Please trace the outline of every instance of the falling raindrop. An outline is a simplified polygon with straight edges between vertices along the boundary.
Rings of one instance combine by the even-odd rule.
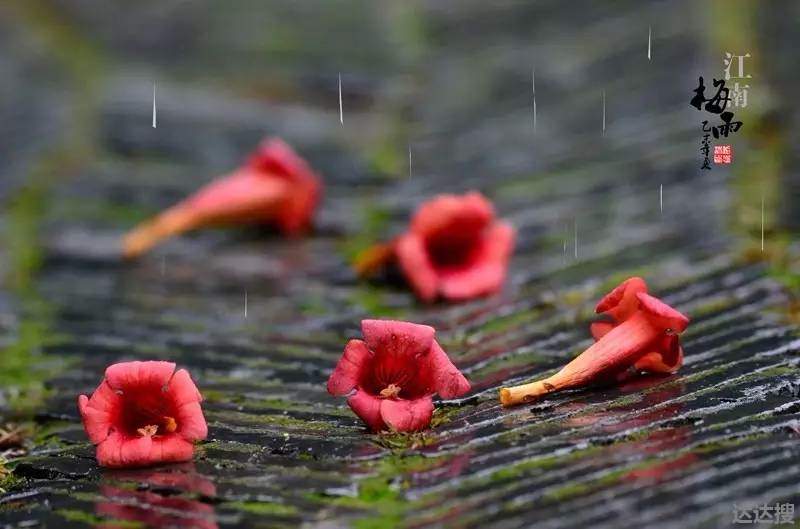
[[[659,200],[660,206],[660,210],[663,215],[663,184],[660,184]]]
[[[156,84],[154,81],[153,85],[153,89],[152,112],[152,128],[156,128],[157,126],[157,122],[156,99]]]
[[[576,260],[578,257],[578,224],[577,219],[576,217],[574,224],[574,256]]]
[[[606,126],[606,98],[605,91],[602,91],[602,131],[603,135],[605,134]]]
[[[761,251],[764,252],[764,234],[765,232],[764,227],[765,223],[764,202],[764,196],[762,190],[761,203]]]
[[[245,291],[244,296],[244,317],[247,318],[248,306],[248,302],[247,291]]]
[[[340,120],[340,124],[343,125],[343,109],[342,96],[342,92],[341,73],[339,73],[338,80],[338,90],[339,102]]]
[[[647,56],[648,60],[651,60],[651,26],[649,26],[648,31],[648,45]]]
[[[536,69],[532,68],[532,90],[533,112],[533,130],[536,131],[537,125],[537,109],[536,105],[535,84],[535,70]]]
[[[412,164],[411,151],[411,147],[409,143],[408,148],[408,165],[409,177],[411,177],[412,173]]]

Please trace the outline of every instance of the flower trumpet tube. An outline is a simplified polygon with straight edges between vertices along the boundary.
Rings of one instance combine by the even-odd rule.
[[[165,239],[191,230],[212,225],[253,223],[274,225],[286,235],[297,235],[308,229],[321,192],[320,180],[306,162],[301,158],[284,142],[275,138],[267,138],[241,167],[202,188],[194,194],[132,230],[123,238],[123,255],[127,258],[133,258],[143,254]]]
[[[642,291],[633,291],[630,300],[631,313],[620,323],[607,330],[600,339],[570,362],[557,373],[546,379],[518,386],[500,389],[500,399],[504,407],[532,401],[546,394],[561,390],[583,387],[597,382],[624,378],[630,370],[640,370],[636,363],[651,353],[657,353],[665,364],[674,365],[681,353],[678,336],[688,325],[689,319],[681,313],[654,297]]]
[[[372,246],[363,251],[358,255],[354,264],[354,269],[359,277],[368,277],[374,274],[387,263],[393,260],[395,250],[394,245],[394,241],[387,243],[380,243]]]

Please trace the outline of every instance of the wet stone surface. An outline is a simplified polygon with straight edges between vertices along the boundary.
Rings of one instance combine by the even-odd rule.
[[[12,145],[0,160],[3,195],[1,269],[9,278],[0,294],[0,329],[8,387],[24,379],[27,393],[4,392],[0,410],[13,418],[23,408],[35,427],[28,454],[13,461],[0,498],[0,527],[175,527],[218,528],[305,527],[730,527],[735,504],[800,503],[799,333],[785,313],[791,296],[768,264],[741,258],[748,237],[736,224],[739,175],[722,167],[699,172],[697,116],[687,103],[696,73],[717,69],[701,17],[694,17],[691,4],[620,2],[611,7],[568,8],[560,2],[487,4],[417,3],[411,8],[386,2],[344,5],[244,2],[234,9],[197,3],[105,9],[79,0],[59,0],[51,13],[20,2],[0,11],[3,91],[0,132]],[[400,231],[416,203],[434,193],[482,190],[518,231],[518,246],[503,294],[459,305],[420,306],[402,286],[391,281],[357,282],[347,263],[355,251]],[[267,132],[285,137],[324,175],[327,193],[313,236],[290,242],[258,229],[208,230],[171,241],[134,264],[118,260],[118,238],[124,231],[232,166]],[[76,396],[93,390],[110,362],[165,358],[189,369],[204,394],[209,433],[192,463],[131,471],[100,470],[77,417]],[[343,402],[326,394],[325,380],[364,317],[397,318],[434,325],[441,344],[474,385],[464,399],[438,403],[431,430],[414,435],[370,435]],[[693,318],[683,338],[686,363],[676,376],[638,379],[621,387],[567,392],[530,405],[501,410],[497,388],[548,375],[588,345],[594,302],[623,278],[642,274],[661,298]],[[797,83],[789,54],[774,55],[773,83]],[[759,31],[797,39],[781,21],[767,20]],[[537,128],[532,127],[530,74],[536,64]],[[655,21],[654,63],[646,60],[647,26]],[[152,80],[157,80],[158,128],[151,128]],[[339,122],[337,83],[342,72],[344,123]],[[601,91],[607,93],[607,129],[601,130]]]

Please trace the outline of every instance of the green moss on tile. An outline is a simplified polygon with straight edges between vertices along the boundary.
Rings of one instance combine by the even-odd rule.
[[[499,357],[494,357],[490,359],[483,365],[476,369],[469,371],[468,375],[471,380],[481,380],[492,374],[503,370],[526,367],[531,368],[537,365],[544,365],[552,362],[552,358],[548,358],[536,353],[530,352],[530,353],[507,355]]]
[[[434,429],[450,422],[460,413],[464,411],[466,407],[451,405],[439,405],[434,410],[431,421],[431,428]]]
[[[106,225],[133,225],[147,219],[153,212],[139,207],[123,204],[112,204],[104,201],[81,198],[74,198],[62,197],[54,203],[50,215],[57,218],[72,222],[93,222]]]
[[[289,400],[274,398],[266,398],[262,399],[258,398],[243,397],[234,401],[252,408],[287,411],[290,412],[300,412],[322,414],[330,416],[347,417],[352,417],[352,412],[348,407],[341,405],[335,405],[315,404],[304,402],[296,402]],[[217,398],[217,402],[231,402],[231,396],[222,396]]]
[[[395,452],[369,464],[372,474],[359,480],[357,497],[333,497],[317,494],[307,495],[308,499],[329,505],[354,508],[364,512],[354,522],[352,527],[364,529],[398,527],[409,512],[413,510],[416,502],[408,500],[402,491],[409,486],[409,480],[413,473],[425,471],[438,466],[446,461],[446,457],[427,457],[416,454],[408,454],[401,452]]]
[[[401,308],[390,305],[387,301],[387,293],[380,288],[369,284],[361,284],[352,289],[350,296],[350,302],[361,309],[362,313],[369,314],[371,317],[384,318],[400,317],[405,311]]]
[[[542,315],[542,310],[538,307],[517,312],[513,312],[507,315],[494,318],[490,320],[481,326],[478,331],[484,334],[496,334],[504,332],[510,329],[520,327],[527,323],[535,322]]]
[[[590,481],[575,482],[546,492],[543,497],[545,499],[557,502],[562,502],[572,498],[582,496],[617,483],[621,477],[632,470],[632,468],[626,468],[606,473],[600,477],[589,480]]]
[[[205,413],[209,422],[219,421],[228,424],[244,424],[256,426],[271,426],[318,433],[323,433],[335,430],[341,431],[342,427],[323,421],[305,420],[288,415],[264,414],[253,414],[240,412],[232,410],[222,410],[218,411],[214,410]]]
[[[234,502],[226,502],[223,506],[256,514],[270,516],[292,516],[298,514],[297,508],[291,505],[274,502],[264,501],[236,501]]]
[[[145,523],[137,521],[103,518],[88,512],[75,509],[59,509],[54,512],[68,521],[83,523],[92,526],[98,527],[111,525],[116,528],[123,529],[138,529],[146,527]]]
[[[586,448],[574,450],[564,455],[538,457],[506,466],[492,473],[489,477],[489,481],[504,481],[516,479],[533,471],[546,470],[562,467],[578,460],[595,455],[605,450],[607,448],[602,446],[591,445]]]
[[[4,494],[12,490],[21,482],[21,478],[15,475],[12,469],[8,465],[7,460],[0,455],[0,494]]]
[[[420,432],[382,432],[373,436],[376,444],[391,450],[399,450],[414,449],[431,444],[434,440],[430,433],[426,431]]]
[[[367,159],[372,169],[379,174],[389,177],[391,176],[395,177],[401,174],[406,159],[401,152],[397,143],[392,141],[384,141],[375,145],[366,152]]]
[[[699,454],[706,454],[719,452],[742,445],[763,439],[773,435],[769,432],[755,432],[742,435],[738,435],[731,437],[726,437],[721,439],[702,442],[691,449],[692,452]]]

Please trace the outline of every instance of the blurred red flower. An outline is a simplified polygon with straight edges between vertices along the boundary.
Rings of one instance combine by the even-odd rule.
[[[337,396],[349,395],[348,404],[357,415],[375,432],[389,428],[398,431],[405,432],[421,430],[429,425],[434,407],[432,396],[437,393],[444,398],[453,398],[469,392],[470,384],[454,365],[434,338],[435,330],[429,326],[391,320],[362,320],[363,341],[355,339],[349,341],[340,360],[328,381],[328,392]]]
[[[123,254],[129,258],[141,255],[166,238],[194,229],[210,225],[251,223],[273,224],[288,236],[300,234],[309,228],[313,214],[321,195],[320,179],[305,161],[280,139],[266,138],[244,164],[233,172],[210,183],[191,196],[137,227],[126,235],[123,241]]]
[[[78,405],[86,433],[93,444],[97,445],[96,454],[99,465],[107,467],[138,467],[164,462],[188,461],[193,457],[193,441],[205,439],[207,432],[207,425],[200,406],[201,395],[185,369],[175,370],[175,363],[161,361],[115,363],[107,368],[104,379],[90,397],[79,395]]]
[[[508,263],[514,247],[515,231],[509,223],[497,219],[492,204],[479,192],[470,192],[463,195],[442,194],[422,204],[412,218],[409,229],[388,245],[378,245],[368,250],[357,259],[356,270],[364,276],[390,260],[396,259],[403,274],[420,299],[429,302],[440,296],[450,300],[464,300],[493,293],[501,289],[507,273]]]

